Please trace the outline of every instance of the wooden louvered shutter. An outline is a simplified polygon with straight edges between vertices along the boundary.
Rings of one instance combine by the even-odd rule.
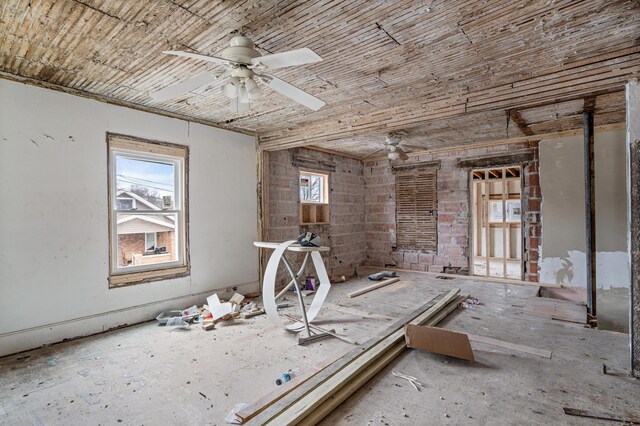
[[[419,172],[396,174],[396,244],[398,248],[414,250],[433,251],[437,250],[437,204],[436,171],[419,171]]]

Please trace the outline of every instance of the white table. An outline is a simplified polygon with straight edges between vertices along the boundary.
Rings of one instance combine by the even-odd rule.
[[[302,246],[292,240],[284,243],[270,242],[254,242],[255,247],[274,250],[266,269],[263,284],[263,300],[266,313],[272,321],[279,323],[277,312],[273,309],[275,302],[293,286],[295,287],[306,332],[306,337],[299,337],[297,342],[301,345],[330,335],[326,333],[312,333],[308,323],[317,315],[329,289],[330,285],[326,269],[319,253],[331,251],[329,247],[323,246],[318,247]],[[310,307],[308,317],[302,297],[300,280],[304,273],[310,256],[312,258],[319,280],[316,295]],[[292,280],[275,296],[275,274],[281,258]],[[295,272],[290,262],[284,254],[285,251],[306,254],[299,270]],[[274,297],[273,305],[266,299]]]

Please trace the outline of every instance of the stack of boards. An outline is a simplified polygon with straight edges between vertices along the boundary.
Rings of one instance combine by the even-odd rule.
[[[459,297],[460,289],[455,289],[440,295],[393,324],[377,337],[351,350],[341,357],[321,363],[303,375],[287,383],[275,392],[237,412],[235,417],[244,424],[257,425],[297,425],[315,425],[405,350],[406,346],[404,326],[407,324],[434,326],[452,312],[466,296]]]

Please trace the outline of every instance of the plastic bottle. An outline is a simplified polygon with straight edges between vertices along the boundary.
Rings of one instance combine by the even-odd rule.
[[[289,370],[288,372],[284,373],[277,379],[276,380],[276,385],[278,385],[278,386],[291,380],[294,376],[294,375],[293,371]]]

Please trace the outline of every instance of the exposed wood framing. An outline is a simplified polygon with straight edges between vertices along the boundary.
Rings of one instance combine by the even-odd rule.
[[[268,152],[257,149],[257,188],[256,188],[258,200],[257,225],[258,237],[263,241],[270,241],[269,236],[269,176],[270,172],[269,159],[269,154]],[[258,270],[259,282],[262,282],[264,271],[269,258],[269,254],[267,250],[258,250]]]
[[[404,129],[434,119],[459,116],[474,112],[523,108],[552,104],[565,100],[597,95],[621,90],[625,81],[632,77],[640,76],[640,48],[632,48],[605,55],[590,58],[570,63],[509,83],[475,91],[471,89],[432,98],[420,99],[424,108],[415,108],[415,102],[407,98],[405,105],[361,115],[349,121],[336,117],[289,131],[262,134],[259,142],[264,149],[271,150],[301,146],[325,140],[338,139],[382,130],[387,131]]]
[[[534,157],[534,153],[532,149],[522,149],[524,150],[512,151],[506,154],[492,155],[461,159],[458,164],[460,168],[477,168],[496,167],[510,165],[519,165],[526,162],[532,161]],[[493,177],[498,177],[497,175]]]
[[[637,19],[640,3],[626,0],[560,0],[542,4],[525,0],[498,0],[472,4],[462,1],[417,3],[407,0],[276,2],[253,0],[226,2],[124,1],[42,0],[0,2],[0,76],[143,110],[263,136],[264,148],[275,149],[308,144],[362,158],[378,150],[385,132],[397,129],[410,129],[409,143],[427,149],[445,144],[502,139],[528,133],[514,125],[507,136],[504,119],[505,110],[517,110],[534,134],[580,128],[574,114],[541,121],[529,119],[528,107],[550,112],[557,103],[596,94],[622,93],[625,81],[638,75],[640,68],[640,47],[637,42]],[[175,49],[214,55],[228,45],[232,36],[240,33],[253,39],[262,53],[275,53],[308,46],[324,58],[323,62],[277,70],[277,76],[328,102],[315,113],[265,88],[267,95],[253,103],[249,112],[238,114],[229,111],[228,100],[220,91],[218,82],[163,102],[153,101],[149,93],[203,73],[221,70],[216,65],[162,54],[162,50]],[[599,124],[619,122],[624,109],[622,103],[613,101]],[[370,137],[378,130],[380,139]]]
[[[627,83],[626,90],[627,130],[626,134],[627,142],[627,196],[628,240],[631,282],[630,287],[630,332],[631,372],[636,378],[640,378],[640,83],[637,79]]]
[[[517,110],[513,109],[509,109],[511,110],[507,110],[507,115],[509,119],[515,123],[525,136],[531,136],[535,133],[530,129],[528,125],[524,119]]]

